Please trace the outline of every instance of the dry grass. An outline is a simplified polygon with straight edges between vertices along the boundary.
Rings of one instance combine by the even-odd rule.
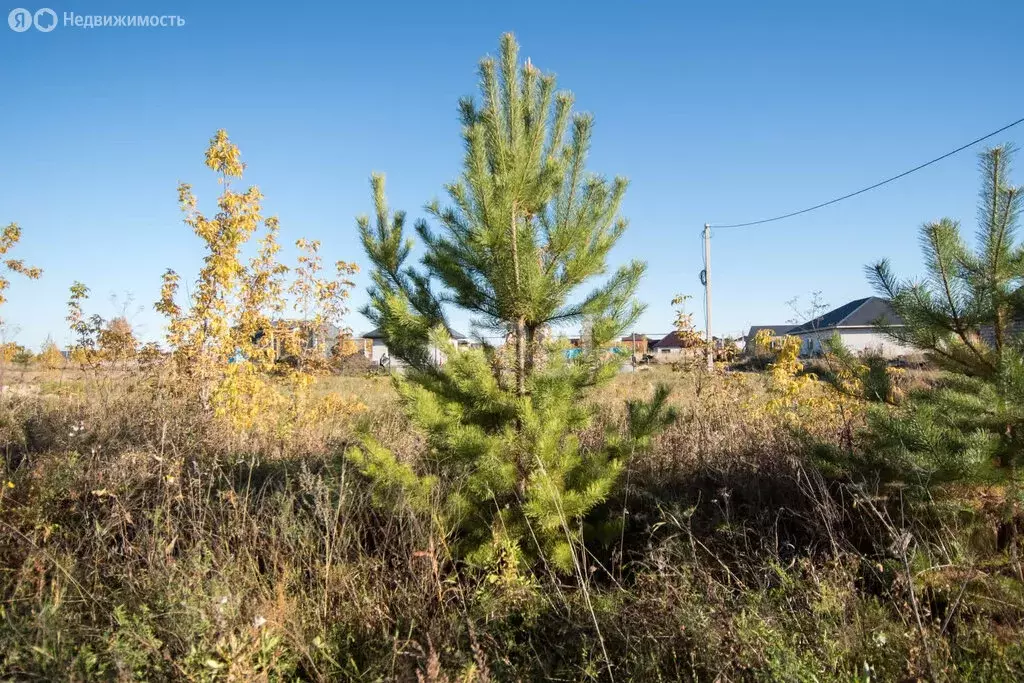
[[[659,368],[622,376],[593,396],[599,417],[584,439],[593,444],[621,423],[625,399],[648,396],[655,382],[669,382],[682,416],[648,452],[634,459],[619,491],[597,514],[626,518],[625,534],[589,548],[589,610],[578,585],[542,570],[532,573],[501,566],[481,575],[452,563],[427,521],[387,499],[345,465],[339,451],[366,429],[412,460],[423,444],[403,417],[387,377],[330,377],[316,391],[357,395],[368,410],[325,422],[284,444],[231,439],[165,377],[93,373],[25,374],[22,389],[0,397],[0,436],[5,453],[0,490],[0,673],[10,679],[121,680],[591,680],[883,680],[936,679],[1015,680],[1024,670],[1024,594],[993,554],[981,517],[938,503],[906,499],[847,477],[825,477],[813,453],[843,447],[844,422],[820,418],[795,430],[764,410],[764,377],[751,372],[715,376]],[[611,663],[610,675],[596,636],[595,618]]]

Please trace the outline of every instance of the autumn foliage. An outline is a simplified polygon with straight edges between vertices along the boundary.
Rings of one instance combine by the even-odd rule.
[[[611,272],[609,255],[627,229],[619,210],[627,182],[586,172],[593,118],[572,113],[572,97],[519,55],[512,35],[504,36],[498,58],[480,62],[481,100],[460,102],[465,167],[410,240],[405,213],[388,208],[382,175],[371,176],[373,214],[356,222],[372,278],[367,311],[397,362],[393,374],[330,372],[359,351],[346,324],[357,267],[267,214],[238,147],[218,130],[203,157],[217,182],[213,200],[184,182],[177,194],[185,225],[204,250],[202,261],[165,270],[155,308],[166,322],[161,342],[140,345],[130,312],[100,316],[84,282],[69,285],[64,350],[51,338],[30,352],[0,330],[0,676],[13,680],[365,681],[647,680],[769,681],[1024,680],[1024,586],[1019,555],[1024,462],[1023,248],[1013,241],[1021,195],[1006,183],[1008,149],[984,156],[980,249],[967,248],[954,221],[930,222],[922,231],[928,280],[899,280],[882,261],[872,276],[906,322],[902,342],[926,351],[934,366],[919,371],[830,342],[820,358],[801,357],[801,339],[761,330],[746,351],[755,358],[685,373],[659,367],[623,373],[624,359],[610,352],[643,309],[634,296],[645,268],[635,261]],[[13,223],[0,233],[0,305],[15,274],[36,279],[42,271],[10,256],[22,234]],[[454,345],[447,315],[457,307],[504,344]],[[679,295],[674,326],[684,349],[705,343]],[[555,336],[567,324],[585,330],[577,349]]]
[[[282,439],[329,411],[358,412],[362,405],[354,398],[315,394],[313,372],[325,368],[323,329],[330,324],[339,329],[348,310],[345,304],[354,285],[349,276],[358,268],[339,260],[336,279],[323,278],[319,241],[297,240],[298,264],[293,271],[279,261],[279,220],[263,215],[261,191],[253,185],[243,191],[235,189],[245,170],[240,152],[222,129],[212,138],[205,156],[206,166],[217,175],[221,191],[212,217],[203,212],[191,185],[183,182],[177,190],[185,224],[202,240],[206,254],[190,296],[183,306],[179,301],[180,274],[170,268],[164,274],[160,298],[154,307],[167,318],[167,341],[179,376],[195,390],[198,402],[242,438],[258,436]],[[296,325],[282,319],[288,293],[294,296],[294,305],[301,315]],[[242,257],[245,246],[261,231],[256,255],[246,263]],[[280,364],[283,356],[298,357],[299,364]],[[291,285],[286,281],[290,272],[295,272]]]

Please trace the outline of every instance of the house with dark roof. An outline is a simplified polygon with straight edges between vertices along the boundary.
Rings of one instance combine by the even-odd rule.
[[[903,327],[903,322],[886,299],[873,296],[852,301],[800,325],[791,328],[786,332],[786,336],[798,336],[802,339],[801,355],[812,356],[823,354],[825,341],[838,334],[846,348],[855,353],[877,353],[890,358],[906,355],[913,352],[913,348],[902,346],[877,328],[879,324],[892,327]]]
[[[695,345],[685,342],[678,331],[673,331],[659,340],[650,341],[648,345],[649,353],[659,359],[665,361],[693,357],[705,352],[706,348],[704,344]]]
[[[773,336],[784,336],[794,325],[786,323],[788,324],[768,325],[757,325],[751,326],[744,338],[749,344],[760,330],[767,329],[772,330],[774,334]]]
[[[781,324],[777,325],[757,325],[751,326],[747,333],[743,338],[743,351],[749,355],[759,355],[777,347],[781,340],[794,325],[789,324]],[[771,338],[768,348],[759,348],[755,343],[755,339],[758,333],[763,330],[770,330]]]
[[[391,357],[383,334],[378,327],[362,335],[362,340],[367,340],[366,348],[364,352],[373,363],[380,365],[393,365],[397,367],[402,364],[399,359]],[[451,328],[447,328],[450,337],[457,348],[471,346],[471,339]],[[431,349],[431,353],[436,357],[438,365],[443,363],[443,356],[438,349]]]
[[[631,355],[635,355],[639,358],[647,354],[650,346],[650,341],[645,334],[634,334],[628,336],[622,337],[620,341],[620,346],[626,350],[625,352]]]

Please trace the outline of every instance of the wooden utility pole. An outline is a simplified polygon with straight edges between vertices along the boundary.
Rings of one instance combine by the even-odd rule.
[[[707,367],[709,371],[713,371],[714,367],[714,346],[712,332],[712,307],[711,280],[710,225],[706,223],[704,226],[703,236],[704,248],[704,257],[705,267],[703,273],[703,280],[705,291],[706,334],[707,350]]]

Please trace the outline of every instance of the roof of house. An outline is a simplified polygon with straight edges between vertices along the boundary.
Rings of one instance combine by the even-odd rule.
[[[297,332],[305,328],[310,322],[295,318],[279,318],[270,320],[270,330],[279,333],[284,331]],[[333,324],[324,322],[319,326],[319,333],[329,342],[335,340],[339,337],[349,333],[348,329],[343,329]],[[268,331],[261,329],[257,333],[260,337]]]
[[[649,344],[649,348],[685,348],[681,341],[678,331],[673,331],[659,340],[650,342]]]
[[[362,339],[384,339],[385,337],[380,328],[376,328],[362,335]],[[453,329],[454,328],[447,328],[450,337],[454,340],[468,340],[469,338]]]
[[[896,326],[903,326],[903,321],[892,308],[888,300],[873,296],[852,301],[810,321],[788,330],[787,334],[799,334],[808,332],[839,328],[862,327],[872,327],[879,323]]]
[[[751,326],[745,338],[746,339],[752,340],[758,332],[764,329],[772,330],[776,336],[783,336],[793,328],[793,325],[789,324],[782,324],[778,325],[759,325]]]

